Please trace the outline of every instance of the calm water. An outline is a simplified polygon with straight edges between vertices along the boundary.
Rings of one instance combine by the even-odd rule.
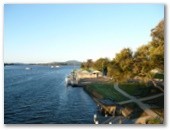
[[[64,123],[69,124],[77,124],[82,123],[84,124],[89,123],[93,123],[93,115],[96,110],[96,106],[92,99],[84,91],[81,87],[77,88],[70,87],[66,87],[65,82],[65,77],[73,70],[73,66],[68,66],[57,68],[51,68],[47,66],[29,66],[33,69],[29,70],[24,69],[28,66],[18,66],[6,66],[4,72],[4,83],[5,81],[4,90],[4,120],[5,124],[24,123],[55,123],[60,124]]]

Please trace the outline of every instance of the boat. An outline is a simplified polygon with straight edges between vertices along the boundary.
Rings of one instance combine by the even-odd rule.
[[[54,67],[59,68],[61,66],[56,66]]]
[[[71,76],[69,74],[65,79],[66,86],[67,85],[71,85]]]
[[[61,66],[51,66],[51,68],[59,68]]]
[[[26,67],[25,70],[30,70],[32,68]]]
[[[80,86],[78,84],[78,80],[76,80],[74,76],[70,74],[71,75],[69,75],[65,78],[65,82],[67,86],[70,86],[75,87]]]

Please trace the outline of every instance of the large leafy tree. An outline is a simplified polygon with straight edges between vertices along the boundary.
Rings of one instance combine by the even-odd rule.
[[[117,54],[116,53],[115,62],[119,64],[119,65],[123,71],[132,71],[133,56],[132,55],[133,53],[130,48],[123,48],[125,49],[121,50],[121,52]]]
[[[148,45],[144,45],[140,47],[139,47],[135,53],[134,56],[134,61],[133,68],[134,66],[133,72],[135,75],[142,74],[144,74],[148,72],[148,70],[149,72],[151,68],[150,67],[150,52],[149,50],[150,46]]]
[[[154,68],[158,68],[162,70],[164,69],[164,20],[163,20],[153,29],[152,29],[151,33],[152,39],[151,43],[152,45],[150,49],[150,55],[152,62],[152,66],[154,66]]]
[[[94,62],[94,66],[93,66],[96,70],[103,71],[104,68],[108,68],[107,67],[109,63],[110,62],[108,58],[100,58]]]
[[[88,59],[87,61],[82,63],[81,66],[81,68],[88,69],[92,68],[94,63],[92,59]]]
[[[142,46],[138,48],[134,55],[133,73],[136,75],[141,75],[146,79],[147,77],[147,79],[151,78],[150,71],[153,69],[159,69],[163,70],[164,68],[164,21],[162,20],[155,28],[151,30],[152,41],[147,44]]]
[[[118,81],[122,81],[127,79],[131,77],[132,76],[132,72],[133,56],[133,51],[132,53],[131,49],[127,48],[123,48],[125,49],[121,50],[121,52],[116,54],[116,55],[112,62],[109,64],[108,69],[108,75],[113,78],[114,78],[114,80]]]
[[[164,20],[162,20],[155,28],[151,30],[152,41],[152,45],[155,47],[157,47],[161,45],[164,45]]]
[[[113,80],[117,82],[117,81],[121,81],[122,79],[123,72],[121,68],[118,63],[115,62],[115,59],[113,59],[113,62],[112,60],[108,66],[108,76],[112,78],[113,78]]]

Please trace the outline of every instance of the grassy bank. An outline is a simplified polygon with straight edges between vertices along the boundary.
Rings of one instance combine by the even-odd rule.
[[[119,87],[126,92],[131,95],[137,97],[137,98],[150,96],[160,93],[160,92],[161,91],[156,88],[152,86],[147,86],[146,84],[142,83],[123,83],[119,84]]]
[[[93,96],[91,97],[95,97],[99,99],[99,98],[102,99],[109,99],[119,102],[129,100],[129,99],[124,96],[116,90],[115,91],[114,84],[112,83],[106,83],[100,84],[95,83],[91,84],[85,87],[85,90],[91,95]],[[127,116],[127,118],[133,119],[136,118],[143,116],[147,115],[145,114],[147,113],[144,113],[142,109],[135,103],[131,102],[132,103],[128,103],[121,106],[128,111],[130,111],[130,112]]]
[[[160,90],[152,86],[148,86],[144,84],[134,83],[123,83],[119,85],[120,88],[129,94],[134,96],[138,98],[147,97],[158,94],[159,93],[163,93]],[[164,96],[163,96],[149,100],[145,101],[142,102],[149,105],[152,111],[153,111],[159,115],[160,117],[164,118]],[[127,107],[127,104],[123,105]],[[154,122],[153,120],[153,122],[151,121],[153,124]],[[131,108],[136,108],[134,107],[133,107]],[[150,123],[149,121],[148,123]]]
[[[101,84],[100,82],[100,84],[96,83],[93,83],[85,87],[85,90],[91,95],[97,98],[108,99],[110,99],[118,102],[127,100],[129,100],[117,91],[114,89],[114,84],[112,83],[105,83]]]
[[[150,105],[151,110],[153,111],[161,117],[164,118],[164,96],[163,96],[150,100],[145,101],[143,102],[147,104]]]
[[[114,83],[110,82],[103,82],[97,83],[99,82],[94,82],[90,84],[89,84],[83,88],[91,95],[91,96],[100,99],[110,99],[117,102],[125,101],[129,100],[129,99],[117,91],[114,87]],[[147,86],[146,84],[140,83],[120,83],[119,85],[120,89],[124,90],[126,92],[131,95],[136,96],[134,97],[139,98],[151,96],[156,94],[161,93],[158,89],[152,86]],[[121,105],[122,109],[122,115],[130,119],[139,119],[137,118],[148,116],[136,103],[132,102],[124,104]],[[164,117],[164,105],[163,100],[164,102],[164,96],[162,96],[151,100],[143,101],[145,103],[149,105],[151,109],[161,117]],[[152,123],[155,124],[160,122],[158,120],[154,118],[150,120],[145,121],[147,122],[145,123],[152,124]]]

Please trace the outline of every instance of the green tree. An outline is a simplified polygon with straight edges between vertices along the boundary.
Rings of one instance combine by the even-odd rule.
[[[143,74],[148,73],[146,72],[150,71],[151,68],[150,63],[150,52],[149,50],[150,46],[148,45],[142,45],[142,46],[138,48],[134,55],[134,65],[133,63],[134,68],[133,72],[135,75],[138,74],[142,73]]]
[[[108,58],[100,58],[94,62],[94,67],[93,65],[94,69],[101,71],[103,71],[103,69],[107,67],[109,63],[110,62]]]
[[[88,69],[93,67],[93,60],[92,59],[88,59],[86,63],[86,66]]]
[[[150,73],[151,70],[156,68],[159,69],[163,70],[164,68],[164,21],[162,21],[151,31],[152,41],[145,45],[143,45],[137,49],[137,50],[134,55],[133,73],[136,75],[139,75],[143,77],[143,79],[147,79],[148,80],[152,77]]]
[[[113,80],[117,82],[117,81],[121,81],[122,79],[122,72],[123,72],[118,63],[116,63],[114,59],[113,59],[108,66],[108,76],[112,78]]]
[[[81,66],[81,68],[89,70],[87,69],[89,69],[93,67],[93,63],[94,64],[92,59],[88,59],[87,61],[82,63]]]
[[[160,22],[155,28],[151,30],[152,41],[152,45],[155,47],[158,47],[160,45],[164,45],[164,20],[160,21]]]
[[[131,49],[127,48],[123,48],[125,49],[121,50],[121,52],[116,54],[115,58],[112,60],[108,66],[108,76],[112,77],[115,81],[120,81],[118,82],[126,80],[132,77],[133,57],[133,51],[132,53]]]
[[[122,77],[124,77],[124,79],[127,79],[131,77],[132,75],[132,71],[133,67],[132,69],[133,61],[133,52],[130,50],[132,49],[126,48],[122,50],[121,51],[121,52],[117,54],[115,58],[115,62],[118,63],[118,64],[120,67],[122,71]]]
[[[151,40],[152,47],[150,49],[151,53],[150,51],[150,57],[152,61],[152,66],[154,66],[154,68],[158,68],[162,70],[164,70],[164,20],[163,20],[151,31],[152,41]]]

